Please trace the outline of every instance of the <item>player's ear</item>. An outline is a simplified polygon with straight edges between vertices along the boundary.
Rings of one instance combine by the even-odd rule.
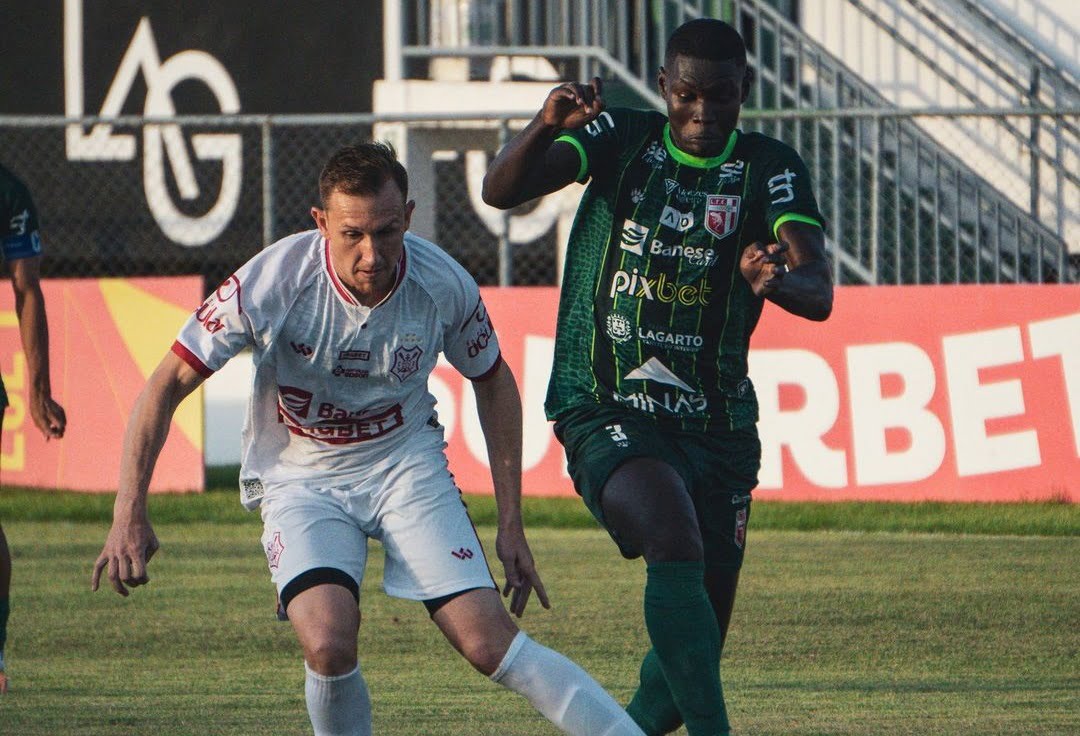
[[[746,102],[748,99],[754,82],[756,78],[756,73],[754,68],[751,64],[747,63],[744,75],[742,87],[741,104]]]
[[[327,237],[329,236],[325,211],[318,207],[311,207],[311,214],[316,225],[322,235]]]
[[[409,200],[405,203],[404,212],[404,229],[408,230],[411,220],[411,216],[415,208],[416,204],[415,200]]]
[[[657,79],[657,84],[658,90],[662,98],[666,101],[668,96],[667,93],[666,72],[665,68],[661,65]]]

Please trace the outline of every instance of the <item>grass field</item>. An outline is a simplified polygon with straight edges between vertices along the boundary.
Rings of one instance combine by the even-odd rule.
[[[722,671],[732,719],[738,734],[1080,734],[1080,513],[1061,504],[997,507],[758,504],[754,509],[747,561]],[[125,600],[108,590],[89,593],[89,572],[107,531],[111,498],[0,491],[0,514],[16,559],[8,655],[12,690],[0,700],[0,735],[55,736],[65,734],[308,734],[301,660],[289,626],[272,619],[273,594],[258,543],[258,516],[240,511],[233,491],[153,500],[151,510],[163,548],[151,565],[152,583]],[[389,598],[380,591],[381,555],[374,553],[362,594],[361,659],[374,701],[376,733],[390,736],[456,734],[512,736],[555,732],[523,702],[472,671],[443,641],[419,604]],[[630,695],[645,640],[640,608],[643,565],[622,560],[575,502],[529,501],[530,538],[555,609],[531,608],[521,624],[532,636],[579,661],[623,703]],[[472,499],[487,549],[493,548],[489,500]]]

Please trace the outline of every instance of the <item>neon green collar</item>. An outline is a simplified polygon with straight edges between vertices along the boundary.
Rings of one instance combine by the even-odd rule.
[[[685,152],[678,148],[671,137],[670,128],[670,123],[666,123],[663,132],[663,136],[665,147],[672,157],[677,161],[682,164],[698,168],[713,168],[725,162],[732,153],[738,137],[738,129],[733,130],[722,153],[714,157],[700,157]]]

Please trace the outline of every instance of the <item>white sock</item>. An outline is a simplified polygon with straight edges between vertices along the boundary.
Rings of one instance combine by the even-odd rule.
[[[338,676],[325,676],[312,671],[305,661],[305,693],[308,712],[315,736],[372,736],[371,703],[367,687],[358,666],[352,672]]]
[[[565,733],[577,736],[644,736],[643,732],[611,696],[580,667],[564,656],[531,640],[524,632],[519,632],[512,642],[499,666],[489,679],[523,696],[544,716]]]

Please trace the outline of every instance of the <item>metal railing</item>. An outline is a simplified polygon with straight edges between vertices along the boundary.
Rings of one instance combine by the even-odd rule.
[[[212,287],[266,244],[289,233],[312,227],[309,210],[318,201],[317,176],[327,156],[340,146],[371,136],[374,124],[398,122],[428,129],[445,124],[499,130],[489,150],[441,150],[432,168],[434,200],[417,204],[434,210],[432,231],[419,234],[432,238],[465,265],[482,284],[540,285],[557,283],[560,247],[577,203],[572,191],[507,213],[490,209],[480,201],[479,189],[488,158],[534,111],[514,111],[498,115],[258,115],[94,118],[0,117],[0,160],[26,180],[39,207],[46,246],[44,272],[51,276],[148,276],[170,274],[201,274]],[[1006,198],[982,187],[976,173],[957,156],[912,134],[916,122],[937,118],[1013,116],[1018,119],[1080,114],[1080,109],[1034,111],[1027,109],[976,112],[965,110],[903,111],[876,109],[746,112],[741,127],[762,130],[800,149],[815,180],[839,283],[877,284],[1078,281],[1064,246],[1052,230],[1032,221]],[[152,149],[164,136],[147,134],[156,126],[170,129],[187,141],[204,132],[235,137],[240,181],[235,191],[224,185],[228,163],[196,156],[185,163],[200,186],[198,197],[188,200],[175,184],[178,163]],[[65,129],[105,123],[142,141],[140,155],[130,162],[69,160],[65,147]],[[209,219],[213,236],[196,244]]]

